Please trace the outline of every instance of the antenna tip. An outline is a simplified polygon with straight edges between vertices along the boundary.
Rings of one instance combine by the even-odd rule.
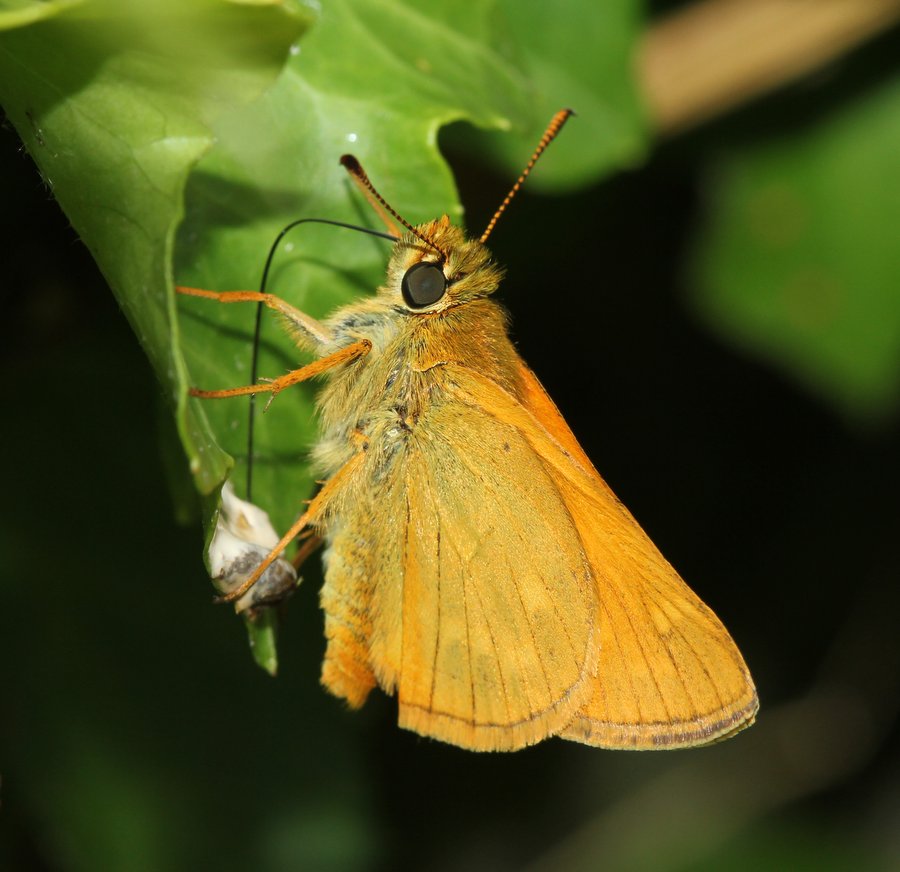
[[[351,173],[359,171],[361,166],[356,157],[350,154],[345,154],[340,157],[339,163]]]

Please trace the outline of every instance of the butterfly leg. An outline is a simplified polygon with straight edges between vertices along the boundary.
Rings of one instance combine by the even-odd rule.
[[[323,539],[311,530],[308,530],[298,536],[300,544],[297,552],[292,560],[293,567],[298,571],[305,562],[323,543]]]
[[[307,315],[275,295],[254,291],[235,291],[219,292],[184,286],[176,286],[175,290],[179,294],[207,299],[222,303],[237,303],[254,302],[261,303],[285,316],[307,342],[316,349],[333,339],[331,332],[320,322]]]
[[[316,376],[338,365],[349,362],[367,354],[373,345],[368,339],[362,339],[333,353],[274,379],[264,381],[257,384],[218,390],[203,390],[192,387],[189,392],[191,396],[208,399],[217,399],[263,393],[272,393],[269,402],[281,391],[287,387],[300,383]]]
[[[199,398],[214,399],[270,393],[269,405],[279,392],[285,388],[314,377],[333,367],[365,355],[372,347],[368,340],[362,339],[348,346],[277,378],[262,380],[257,384],[219,390],[190,389],[190,395]],[[258,302],[262,303],[285,316],[298,331],[302,339],[318,350],[332,339],[332,334],[324,325],[274,295],[252,291],[240,291],[218,292],[176,285],[176,291],[182,295],[198,297],[224,303]]]
[[[328,480],[309,503],[307,509],[285,534],[274,548],[247,579],[236,589],[218,598],[216,602],[221,603],[232,602],[239,599],[252,587],[292,541],[306,529],[316,524],[321,517],[329,501],[337,490],[365,459],[363,454],[356,454]]]

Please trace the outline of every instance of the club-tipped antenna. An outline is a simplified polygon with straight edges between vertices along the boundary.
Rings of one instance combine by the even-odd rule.
[[[540,140],[538,145],[525,168],[490,220],[485,230],[479,239],[480,243],[484,244],[492,232],[499,219],[530,173],[539,158],[547,147],[558,134],[569,117],[575,114],[574,110],[566,108],[557,112],[554,116]]]
[[[420,232],[393,209],[374,187],[358,160],[352,155],[346,154],[340,157],[340,162],[371,202],[373,197],[375,202],[404,227],[429,247],[438,253],[444,262],[448,259],[448,254],[430,239]],[[381,212],[376,205],[376,210]]]

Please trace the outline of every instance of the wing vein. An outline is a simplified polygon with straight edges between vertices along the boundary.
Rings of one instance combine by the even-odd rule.
[[[681,669],[665,635],[657,632],[657,637],[660,641],[663,648],[682,687],[686,697],[690,702],[692,709],[697,710],[696,701],[689,688]],[[638,590],[637,599],[640,603],[647,618],[648,623],[652,628],[654,624],[650,608],[648,604],[645,587]],[[665,711],[670,720],[674,721],[663,699]],[[676,626],[673,622],[671,628],[672,633],[677,631]],[[695,658],[699,660],[694,650],[688,645]],[[684,635],[679,633],[684,640]]]
[[[483,600],[476,585],[474,589],[491,642],[497,667],[497,671],[500,679],[500,683],[503,694],[504,703],[507,713],[507,723],[512,722],[512,716],[510,707],[508,694],[502,668],[499,650],[497,646],[494,631],[485,608]]]
[[[577,662],[580,656],[568,630],[567,626],[559,610],[558,605],[542,575],[541,582],[559,624],[567,640],[573,659]],[[547,474],[547,482],[553,487],[560,499],[561,506],[565,509],[571,522],[574,534],[580,545],[581,541],[577,528],[566,503],[551,476]],[[516,521],[506,501],[498,497],[495,501],[495,506],[502,511],[505,518],[509,521]],[[473,475],[479,476],[479,472],[464,454],[459,454],[459,458],[462,462]],[[524,497],[529,493],[515,481],[508,482],[517,493]],[[524,545],[527,541],[520,531],[516,531],[520,542]],[[541,468],[547,473],[545,464],[538,458]],[[533,629],[526,615],[526,620],[533,637]],[[514,583],[517,593],[521,597],[518,585]],[[515,524],[511,523],[508,528],[515,530]],[[490,485],[485,481],[486,488],[490,489]],[[515,578],[514,572],[511,577]]]
[[[721,709],[727,708],[728,703],[726,703],[718,686],[715,682],[704,661],[690,641],[689,637],[678,625],[672,624],[672,632],[680,637],[686,649],[690,650],[696,661],[707,678],[709,684],[715,693]],[[689,692],[683,678],[682,680],[687,694],[693,705],[695,701]],[[705,715],[714,713],[711,711],[701,713]],[[664,640],[665,642],[668,650],[668,641]]]
[[[656,675],[650,664],[646,650],[637,631],[630,615],[618,591],[613,585],[608,585],[608,589],[616,599],[637,643],[637,646],[640,652],[657,693],[667,717],[671,720],[671,714]],[[638,708],[640,712],[639,704]]]
[[[435,646],[432,668],[431,684],[428,709],[431,710],[433,706],[437,676],[437,667],[441,636],[441,545],[441,533],[440,526],[438,523],[436,538],[436,553],[437,573],[436,590],[437,612]]]
[[[513,584],[521,609],[532,640],[532,645],[537,657],[548,693],[548,699],[553,700],[553,693],[543,660],[540,653],[534,631],[534,627],[529,619],[528,613],[518,585]],[[529,707],[533,710],[535,709],[530,692],[531,688],[526,681],[525,686],[529,701]],[[521,660],[517,650],[516,655],[519,662],[520,671],[523,677],[527,675],[527,671],[522,668]],[[508,559],[506,561],[509,573],[513,575],[513,568]],[[542,582],[546,590],[546,586],[542,578]]]

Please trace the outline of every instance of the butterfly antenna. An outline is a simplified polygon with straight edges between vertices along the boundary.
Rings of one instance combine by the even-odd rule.
[[[382,212],[384,210],[404,227],[424,243],[439,254],[444,262],[448,259],[447,253],[396,212],[377,191],[358,161],[353,155],[345,154],[340,158],[340,162],[376,209],[382,216],[382,220],[386,220]]]
[[[270,247],[265,263],[259,287],[261,293],[265,293],[273,260],[279,245],[288,232],[301,225],[309,223],[323,224],[353,230],[392,241],[396,241],[398,235],[385,233],[335,220],[312,218],[294,220],[281,230]],[[252,393],[249,397],[248,420],[247,455],[246,500],[252,503],[252,496],[254,444],[254,428],[256,409],[256,395]],[[256,384],[258,380],[259,353],[263,318],[264,304],[258,303],[256,312],[253,347],[252,348],[250,384]]]
[[[571,109],[563,109],[556,113],[541,138],[538,145],[525,168],[494,214],[480,238],[479,242],[483,244],[488,239],[499,219],[530,173],[539,158],[547,147],[556,137],[569,117],[576,113]]]

